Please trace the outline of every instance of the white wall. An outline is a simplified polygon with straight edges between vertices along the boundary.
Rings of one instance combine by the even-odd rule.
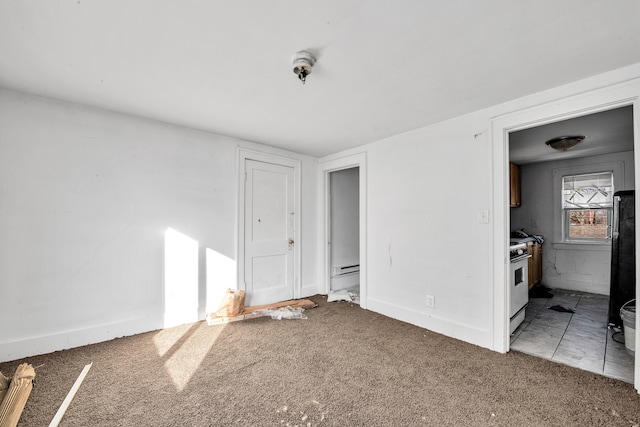
[[[530,233],[542,235],[545,239],[543,246],[543,285],[554,288],[583,291],[608,295],[610,288],[610,279],[611,247],[557,244],[554,240],[554,212],[553,171],[557,169],[574,168],[609,163],[620,162],[624,164],[624,174],[623,181],[614,182],[615,191],[634,189],[634,152],[624,152],[614,154],[551,162],[546,162],[521,166],[521,177],[522,207],[511,209],[511,230],[524,229]]]
[[[204,278],[206,248],[233,262],[235,258],[236,146],[259,147],[248,143],[132,117],[2,90],[0,97],[0,295],[0,361],[157,328],[162,326],[164,234],[168,226],[198,242],[199,288],[215,282]],[[489,348],[498,348],[493,333],[496,326],[494,298],[496,273],[508,260],[494,259],[496,248],[506,243],[493,237],[504,224],[493,221],[494,192],[492,119],[541,104],[553,103],[549,116],[562,113],[562,98],[640,77],[638,64],[406,133],[325,158],[325,162],[357,153],[367,159],[366,178],[366,248],[367,280],[364,304],[370,309],[454,337]],[[303,158],[302,292],[317,291],[318,231],[317,219],[326,208],[317,202],[316,159]],[[489,212],[489,223],[478,222],[480,210]],[[435,296],[435,308],[426,307],[426,294]]]
[[[492,127],[496,119],[536,107],[546,117],[562,115],[562,99],[640,77],[640,64],[634,66],[573,83],[392,137],[321,159],[326,162],[356,153],[363,153],[367,159],[367,296],[364,302],[367,308],[398,319],[485,347],[503,351],[506,340],[502,333],[508,319],[494,315],[504,311],[508,294],[505,283],[499,291],[493,284],[503,282],[508,260],[506,246],[508,237],[501,238],[506,224],[503,214],[506,210],[508,183],[506,162],[500,167],[506,172],[501,179],[494,176],[495,143]],[[431,308],[426,305],[426,295],[435,296],[435,306]],[[505,198],[505,207],[494,205],[494,200]],[[486,224],[481,219],[485,210],[489,218]],[[496,259],[495,252],[506,254],[502,259]]]
[[[228,270],[235,267],[237,194],[236,155],[239,146],[297,158],[302,161],[302,288],[306,295],[317,292],[316,160],[233,139],[79,105],[3,90],[0,94],[0,237],[0,361],[8,360],[160,328],[164,323],[165,269],[165,233],[170,227],[182,237],[167,240],[188,242],[192,259],[178,268],[194,270],[185,275],[185,285],[198,300],[189,302],[191,311],[201,319],[212,300],[209,294],[234,285]]]
[[[485,112],[462,117],[401,135],[371,145],[367,148],[369,201],[368,206],[368,308],[467,341],[488,345],[491,334],[492,298],[491,279],[492,265],[491,240],[492,230],[490,225],[477,223],[477,211],[491,208],[491,148],[487,133],[489,115]],[[431,308],[426,305],[427,294],[435,297],[435,307]]]

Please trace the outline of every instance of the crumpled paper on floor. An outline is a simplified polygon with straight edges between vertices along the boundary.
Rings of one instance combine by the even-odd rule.
[[[343,289],[344,290],[330,291],[327,300],[328,302],[345,301],[354,303],[359,304],[360,300],[359,295],[357,292],[351,290]]]
[[[300,307],[293,307],[288,306],[274,309],[273,308],[257,310],[253,313],[258,313],[263,316],[270,316],[273,320],[292,319],[307,319],[308,317],[303,314],[304,309]]]

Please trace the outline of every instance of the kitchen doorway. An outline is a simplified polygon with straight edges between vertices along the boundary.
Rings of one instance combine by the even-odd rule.
[[[517,192],[517,203],[511,197],[509,219],[510,245],[525,242],[540,246],[541,255],[534,266],[530,261],[529,267],[541,272],[530,285],[529,298],[525,319],[509,338],[511,349],[629,382],[634,383],[634,357],[626,350],[620,329],[608,328],[611,258],[611,210],[606,207],[613,205],[613,192],[635,189],[634,143],[634,108],[631,104],[525,129],[509,132],[509,160],[511,173],[520,175],[518,180],[512,180],[511,195]],[[585,136],[584,140],[571,150],[558,152],[546,144],[550,139],[568,136]],[[586,182],[571,193],[565,181],[568,177]],[[613,182],[593,184],[590,179],[610,172]],[[605,213],[597,221],[588,215],[596,211]],[[593,203],[596,194],[603,199]]]
[[[493,118],[491,137],[494,187],[493,196],[493,233],[494,241],[493,252],[494,290],[493,294],[494,308],[493,349],[502,352],[509,352],[510,345],[509,322],[509,280],[510,268],[508,255],[509,251],[510,217],[509,209],[509,133],[524,129],[633,104],[634,160],[638,163],[639,152],[635,144],[640,143],[640,79],[623,81],[617,80],[608,80],[597,87],[582,85],[564,98],[554,99],[544,96],[539,97],[537,106]],[[640,357],[635,357],[634,366],[634,387],[640,390]],[[635,187],[640,187],[640,180],[635,173]],[[636,342],[640,336],[640,328],[635,328]],[[640,253],[639,242],[635,241],[636,253]],[[636,283],[636,294],[639,294],[640,283]],[[639,269],[636,265],[636,276]]]

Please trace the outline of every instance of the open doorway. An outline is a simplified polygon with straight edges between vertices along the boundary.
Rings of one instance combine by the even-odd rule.
[[[367,286],[367,218],[366,214],[367,198],[367,164],[365,152],[340,157],[323,159],[319,162],[319,217],[321,226],[319,244],[320,242],[321,267],[320,274],[321,284],[319,290],[325,294],[331,293],[332,287],[351,286],[348,281],[357,279],[359,292],[359,307],[366,309],[368,297]],[[354,194],[353,188],[350,191],[353,198],[348,204],[357,204],[357,223],[352,215],[356,211],[352,205],[349,209],[351,219],[348,222],[351,236],[349,240],[353,243],[354,232],[353,227],[357,227],[357,258],[359,267],[351,267],[351,273],[358,269],[358,274],[339,283],[343,279],[334,280],[332,284],[333,267],[345,266],[345,276],[349,276],[349,267],[356,265],[353,248],[349,249],[350,257],[339,258],[343,255],[334,253],[332,258],[332,223],[331,183],[333,175],[334,185],[341,187],[352,187],[356,182],[353,178],[348,175],[357,175],[357,197]],[[340,209],[340,202],[334,202],[332,207]],[[345,178],[350,184],[343,185],[341,178]],[[333,173],[347,170],[351,171],[332,175]]]
[[[512,331],[509,348],[632,383],[634,379],[634,357],[625,345],[620,331],[622,325],[610,326],[610,297],[617,298],[612,292],[611,280],[612,258],[611,242],[614,211],[614,193],[634,190],[635,184],[633,106],[628,105],[509,133],[509,158],[511,174],[519,177],[512,180],[509,221],[510,247],[524,244],[523,253],[533,255],[528,258],[528,302],[522,322]],[[544,143],[555,137],[586,136],[577,146],[567,151],[556,151]],[[635,297],[635,283],[632,292]]]
[[[359,167],[354,167],[329,172],[329,261],[330,271],[329,283],[330,287],[329,292],[331,298],[341,297],[355,303],[360,304],[360,253],[359,248],[360,244],[359,223],[360,216],[359,207]]]

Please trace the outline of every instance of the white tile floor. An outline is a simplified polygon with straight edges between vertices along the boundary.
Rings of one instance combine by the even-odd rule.
[[[511,349],[610,377],[633,383],[634,373],[634,357],[627,352],[623,343],[616,342],[612,338],[613,331],[607,327],[609,300],[607,296],[556,289],[552,298],[530,298],[525,320],[514,332],[511,337]],[[556,305],[574,309],[576,313],[568,313],[551,310],[548,308]],[[621,334],[617,334],[615,338],[619,341],[623,340]]]

